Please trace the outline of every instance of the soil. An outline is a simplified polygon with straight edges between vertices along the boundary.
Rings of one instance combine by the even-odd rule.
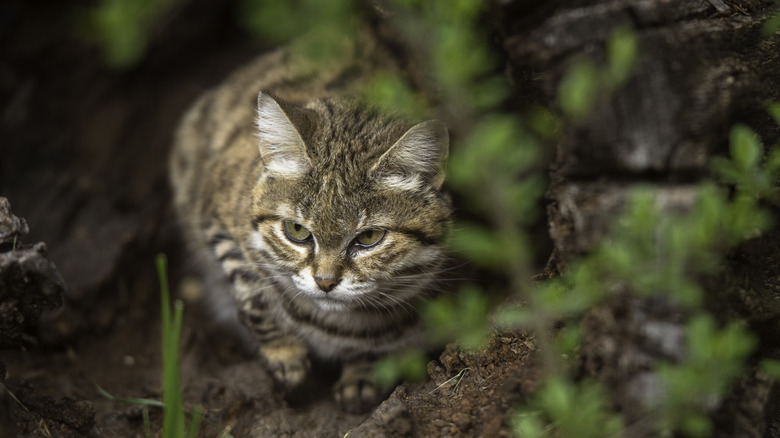
[[[274,388],[272,380],[258,360],[240,356],[207,338],[208,334],[197,330],[197,321],[190,320],[185,326],[181,367],[186,406],[201,406],[209,423],[201,427],[201,436],[216,436],[226,430],[236,437],[332,437],[435,436],[510,436],[508,418],[512,411],[537,386],[540,371],[535,362],[535,344],[533,338],[521,333],[494,335],[482,351],[464,351],[453,345],[447,347],[438,360],[429,362],[430,380],[419,383],[403,383],[372,414],[354,415],[339,410],[330,399],[330,388],[338,375],[325,365],[316,372],[313,379],[297,393],[284,398]],[[127,401],[108,398],[99,388],[118,399],[142,398],[159,400],[161,396],[160,328],[153,313],[140,313],[117,324],[106,334],[87,336],[64,351],[38,348],[22,351],[3,352],[2,358],[8,368],[8,377],[5,384],[14,399],[5,401],[15,414],[2,430],[29,437],[48,436],[74,437],[91,436],[134,437],[144,436],[143,406]],[[161,410],[149,407],[152,436],[157,436],[161,422]]]

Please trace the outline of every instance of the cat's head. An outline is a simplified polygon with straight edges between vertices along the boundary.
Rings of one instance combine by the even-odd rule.
[[[440,243],[448,229],[452,212],[449,199],[441,190],[449,145],[448,133],[444,124],[438,121],[427,121],[411,127],[349,100],[316,100],[303,107],[294,107],[260,92],[258,99],[258,121],[259,153],[265,167],[252,193],[253,246],[264,254],[264,259],[274,261],[277,274],[290,277],[295,290],[288,291],[290,298],[311,300],[326,311],[362,307],[391,307],[420,295],[441,266],[443,253]]]

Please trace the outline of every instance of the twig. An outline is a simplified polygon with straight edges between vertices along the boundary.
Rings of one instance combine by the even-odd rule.
[[[471,368],[467,367],[463,369],[459,372],[459,373],[449,379],[445,381],[429,392],[429,395],[433,393],[437,390],[441,388],[445,385],[456,379],[458,379],[453,389],[456,389],[459,385],[460,381],[464,378],[465,373]]]

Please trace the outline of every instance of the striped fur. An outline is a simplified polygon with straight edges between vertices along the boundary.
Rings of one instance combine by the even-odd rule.
[[[344,363],[344,375],[335,388],[337,401],[347,410],[362,411],[377,401],[378,393],[370,386],[370,377],[355,370],[370,370],[366,364],[377,357],[421,341],[420,324],[414,304],[432,293],[431,285],[444,260],[440,243],[450,224],[451,209],[448,198],[440,190],[448,147],[446,128],[435,120],[413,126],[349,99],[351,88],[377,67],[380,62],[341,60],[314,75],[297,66],[287,51],[281,50],[262,56],[227,79],[221,86],[203,95],[186,114],[177,133],[170,166],[175,206],[189,244],[211,265],[220,265],[232,289],[213,293],[231,293],[238,305],[239,317],[259,342],[261,353],[278,382],[292,388],[307,377],[310,355]],[[307,241],[297,242],[284,230],[284,220],[311,234]],[[377,244],[362,245],[364,234],[375,237],[384,234]]]

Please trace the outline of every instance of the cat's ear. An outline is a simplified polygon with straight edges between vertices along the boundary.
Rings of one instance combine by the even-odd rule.
[[[445,179],[445,168],[449,150],[449,136],[447,128],[443,122],[436,120],[430,120],[416,125],[411,128],[390,148],[381,156],[371,170],[372,176],[382,184],[390,188],[407,191],[419,191],[428,188],[440,189]]]
[[[288,114],[277,101],[269,95],[261,91],[258,95],[257,133],[259,140],[259,151],[267,171],[276,176],[292,178],[300,176],[310,169],[311,163],[306,151],[306,147],[301,135]]]

